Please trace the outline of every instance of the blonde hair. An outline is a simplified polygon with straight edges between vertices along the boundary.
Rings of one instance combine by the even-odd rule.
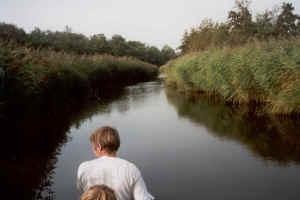
[[[116,129],[108,126],[104,126],[96,130],[90,137],[90,141],[93,145],[97,146],[99,145],[104,149],[110,153],[116,152],[119,148],[120,144],[120,140],[118,132]]]
[[[105,185],[97,185],[90,187],[88,190],[83,193],[80,200],[117,200],[116,196],[113,190],[107,186]]]

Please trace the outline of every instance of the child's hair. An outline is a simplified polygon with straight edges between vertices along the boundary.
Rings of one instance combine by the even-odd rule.
[[[97,185],[90,187],[88,190],[83,193],[80,200],[117,200],[115,193],[113,190],[105,185]]]
[[[114,128],[107,126],[103,126],[105,127],[98,128],[90,137],[90,142],[94,145],[96,146],[99,145],[104,149],[110,153],[113,153],[117,151],[120,145],[120,139],[118,131]]]

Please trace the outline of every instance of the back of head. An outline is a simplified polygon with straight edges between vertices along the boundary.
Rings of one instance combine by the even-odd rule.
[[[117,200],[116,196],[113,190],[110,188],[104,185],[97,185],[90,187],[88,190],[83,193],[80,200]]]
[[[112,153],[116,152],[119,148],[120,144],[120,140],[118,131],[114,128],[107,126],[97,129],[90,137],[90,141],[93,145],[97,146],[101,146],[101,148],[106,150],[107,152]]]

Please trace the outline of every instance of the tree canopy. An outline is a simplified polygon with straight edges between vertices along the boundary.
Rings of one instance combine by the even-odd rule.
[[[176,53],[171,47],[167,46],[163,47],[161,50],[154,46],[150,46],[138,41],[128,41],[120,35],[114,35],[109,39],[103,34],[95,34],[89,37],[82,34],[72,32],[71,28],[67,26],[64,31],[43,31],[37,27],[29,33],[26,33],[23,29],[11,24],[0,23],[0,40],[7,42],[16,42],[19,44],[28,46],[36,49],[43,48],[49,48],[55,51],[61,51],[79,54],[107,54],[117,56],[124,56],[133,57],[143,61],[151,63],[159,66],[165,64],[169,60],[175,57]]]
[[[235,46],[244,44],[252,40],[264,40],[284,38],[288,39],[292,37],[300,36],[300,16],[294,13],[295,9],[292,3],[282,3],[279,9],[272,9],[258,14],[254,17],[249,7],[251,2],[247,0],[239,0],[241,1],[236,1],[234,9],[228,12],[228,17],[226,22],[219,23],[208,19],[203,20],[201,24],[197,27],[185,32],[180,48],[183,53],[205,50],[211,47],[216,47]]]

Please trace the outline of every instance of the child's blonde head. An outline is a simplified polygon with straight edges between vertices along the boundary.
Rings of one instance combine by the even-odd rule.
[[[96,185],[91,187],[81,195],[81,200],[117,200],[114,191],[112,189],[104,185]]]

